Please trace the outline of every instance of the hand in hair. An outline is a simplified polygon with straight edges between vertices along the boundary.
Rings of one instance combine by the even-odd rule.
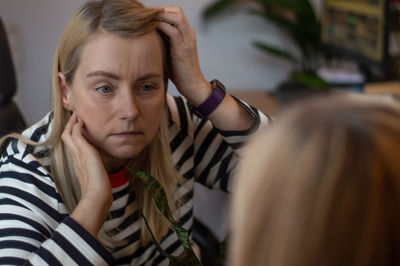
[[[61,137],[67,148],[71,156],[74,163],[74,169],[80,185],[81,195],[80,201],[75,209],[71,214],[71,218],[73,218],[95,237],[96,237],[106,218],[112,202],[112,194],[110,182],[106,171],[100,156],[96,149],[89,143],[83,135],[84,122],[74,113],[67,124]]]
[[[195,105],[201,104],[211,93],[211,87],[209,83],[205,78],[200,68],[197,49],[196,38],[196,33],[190,25],[182,10],[179,6],[170,7],[164,6],[157,7],[163,10],[157,17],[160,22],[158,28],[168,36],[170,41],[170,49],[173,71],[173,76],[172,81],[182,95]]]
[[[171,58],[173,71],[173,75],[172,80],[179,91],[189,102],[197,106],[204,102],[212,94],[212,89],[211,85],[205,78],[200,68],[197,49],[195,32],[189,23],[181,8],[177,6],[171,7],[162,6],[157,8],[164,10],[158,14],[157,18],[160,22],[158,28],[169,37]],[[239,103],[227,94],[221,104],[208,117],[214,126],[222,130],[246,130],[250,128],[254,121],[252,117],[242,108]]]

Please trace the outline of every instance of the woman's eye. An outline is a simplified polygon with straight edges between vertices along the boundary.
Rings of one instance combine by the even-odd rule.
[[[102,86],[96,89],[96,90],[103,94],[107,94],[111,92],[111,88],[108,86]]]
[[[141,90],[145,92],[148,92],[155,88],[154,86],[149,84],[144,84],[146,85],[141,86]]]

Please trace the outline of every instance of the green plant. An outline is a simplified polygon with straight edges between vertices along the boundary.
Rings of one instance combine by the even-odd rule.
[[[146,217],[142,215],[142,217],[154,243],[160,253],[164,256],[169,259],[171,266],[200,266],[202,265],[197,258],[192,249],[190,244],[188,231],[178,224],[173,217],[168,205],[168,203],[165,192],[163,188],[159,182],[153,177],[143,172],[127,168],[129,172],[137,176],[143,183],[147,191],[149,192],[161,214],[169,221],[184,249],[183,253],[178,257],[168,254],[162,249],[157,241],[154,236],[148,225]]]
[[[203,17],[206,21],[220,14],[228,8],[234,6],[241,6],[245,2],[257,3],[257,7],[249,7],[249,12],[266,20],[273,23],[286,33],[301,52],[301,56],[296,56],[293,52],[281,49],[260,41],[253,41],[254,46],[264,51],[289,61],[295,65],[295,69],[289,76],[289,81],[304,85],[306,88],[317,89],[328,89],[328,84],[316,74],[316,70],[320,65],[321,59],[328,56],[320,41],[321,25],[309,0],[219,0],[207,6],[203,12]]]

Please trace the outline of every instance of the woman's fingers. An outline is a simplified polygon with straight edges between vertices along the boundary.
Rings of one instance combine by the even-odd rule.
[[[158,15],[157,19],[160,21],[158,28],[168,36],[171,45],[170,49],[173,71],[173,81],[179,92],[188,99],[192,98],[199,93],[198,89],[204,91],[207,87],[207,94],[209,89],[209,85],[201,71],[198,58],[196,35],[195,32],[189,23],[181,8],[179,7],[159,6],[161,7],[155,7],[163,10]]]
[[[153,8],[161,9],[165,12],[176,13],[183,13],[182,8],[179,6],[156,6]]]
[[[69,133],[67,134],[71,134],[72,132],[73,125],[76,123],[78,118],[76,114],[74,113],[73,112],[69,120],[66,125],[64,132]]]
[[[181,8],[179,7],[167,7],[163,6],[165,7],[156,7],[163,10],[163,12],[159,13],[157,17],[157,19],[161,22],[167,23],[168,24],[177,29],[178,29],[183,41],[187,41],[190,36],[191,28],[188,21]],[[169,36],[172,37],[177,35],[172,35],[174,36]],[[168,34],[168,32],[165,33]]]
[[[74,126],[77,122],[77,116],[76,114],[72,114],[72,115],[67,123],[61,136],[61,138],[68,148],[73,152],[77,151],[76,150],[76,148],[72,139],[72,134]]]
[[[79,150],[83,148],[87,148],[87,143],[83,135],[83,129],[84,125],[82,120],[75,114],[73,114],[67,124],[61,137],[63,141],[71,152],[74,154],[79,154]]]
[[[189,32],[189,25],[187,21],[183,15],[181,14],[177,14],[173,13],[161,12],[157,17],[157,18],[160,22],[164,22],[169,24],[174,27],[178,29],[183,37],[185,37]]]
[[[159,29],[165,33],[166,35],[170,37],[171,46],[172,45],[179,43],[183,41],[182,36],[180,32],[177,28],[173,26],[168,23],[164,22],[160,22],[158,26],[158,30]]]
[[[79,118],[78,118],[72,129],[72,131],[71,135],[74,142],[81,147],[82,144],[85,144],[85,142],[82,142],[83,138],[83,123],[81,119]]]

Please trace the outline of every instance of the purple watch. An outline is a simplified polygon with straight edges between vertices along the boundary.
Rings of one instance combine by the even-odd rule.
[[[194,105],[190,104],[190,108],[191,112],[198,116],[199,118],[203,119],[207,117],[209,115],[217,108],[224,98],[226,93],[226,91],[224,85],[216,79],[215,79],[210,82],[212,85],[213,91],[212,93],[203,103],[196,107]]]

